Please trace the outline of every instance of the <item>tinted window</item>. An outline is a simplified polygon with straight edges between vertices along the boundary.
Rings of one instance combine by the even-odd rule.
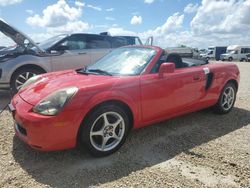
[[[241,51],[241,53],[245,54],[246,53],[250,53],[250,48],[242,48]]]
[[[113,38],[112,41],[112,48],[116,48],[128,45],[128,43],[126,39],[117,37],[115,38]]]
[[[85,35],[75,35],[68,37],[68,38],[61,42],[58,46],[63,45],[63,46],[67,46],[69,50],[79,50],[86,49],[86,39]]]
[[[87,42],[87,48],[90,49],[98,49],[107,48],[111,48],[111,43],[107,40],[105,36],[93,35],[88,35],[86,40]]]
[[[129,45],[135,45],[135,38],[133,37],[123,37],[126,38],[127,42],[128,40]]]

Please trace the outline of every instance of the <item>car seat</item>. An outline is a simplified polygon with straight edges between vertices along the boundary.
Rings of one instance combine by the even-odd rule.
[[[171,53],[173,54],[168,54],[166,60],[166,62],[170,62],[174,63],[176,68],[183,68],[184,66],[182,60],[182,58],[180,57],[181,56],[175,53]]]

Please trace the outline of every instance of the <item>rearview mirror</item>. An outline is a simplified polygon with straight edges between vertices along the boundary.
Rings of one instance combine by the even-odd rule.
[[[159,71],[159,76],[160,78],[164,77],[164,74],[167,73],[173,73],[175,70],[175,64],[170,62],[164,62],[166,63],[162,63],[160,66]]]

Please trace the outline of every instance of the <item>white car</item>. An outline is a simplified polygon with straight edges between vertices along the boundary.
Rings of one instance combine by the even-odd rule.
[[[35,75],[48,72],[70,69],[78,69],[93,63],[115,48],[129,44],[126,38],[122,37],[114,37],[106,35],[88,34],[84,34],[80,33],[76,34],[64,34],[53,37],[39,44],[37,44],[27,36],[0,19],[0,31],[14,41],[16,45],[12,47],[6,48],[0,51],[0,89],[6,89],[11,88],[14,94],[27,80]]]

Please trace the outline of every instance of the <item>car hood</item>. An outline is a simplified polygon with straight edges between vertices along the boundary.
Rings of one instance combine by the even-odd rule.
[[[73,86],[77,87],[80,90],[92,89],[94,86],[95,90],[99,87],[106,88],[107,84],[112,84],[115,77],[113,76],[96,75],[90,74],[80,74],[73,70],[69,70],[71,71],[63,71],[50,73],[42,75],[39,80],[35,83],[22,90],[18,93],[22,99],[32,105],[35,105],[40,101],[50,94],[60,89]]]
[[[16,44],[24,49],[27,47],[26,43],[28,42],[28,48],[36,47],[37,48],[39,52],[44,52],[33,40],[23,33],[12,26],[11,26],[2,20],[0,18],[0,31],[8,37],[10,37]]]

